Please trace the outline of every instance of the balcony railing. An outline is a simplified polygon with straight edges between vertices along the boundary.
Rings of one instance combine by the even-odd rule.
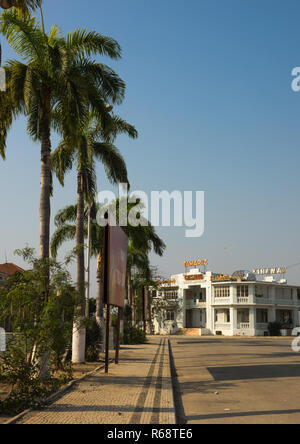
[[[225,330],[227,331],[231,329],[231,324],[229,323],[215,323],[215,330],[219,330],[221,331]]]
[[[198,302],[191,301],[187,301],[186,303],[186,307],[189,308],[197,308],[206,307],[206,301],[196,301]]]
[[[214,304],[222,305],[225,304],[231,304],[232,302],[232,301],[231,297],[221,298],[223,297],[214,297]]]
[[[241,330],[249,330],[250,328],[250,324],[249,322],[247,323],[240,323],[238,328]]]
[[[238,304],[249,304],[250,302],[253,303],[253,299],[248,297],[238,297],[237,300]]]

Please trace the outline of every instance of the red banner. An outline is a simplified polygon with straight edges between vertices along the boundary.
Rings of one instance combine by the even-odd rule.
[[[128,238],[122,229],[117,224],[111,213],[109,217],[108,253],[108,292],[109,304],[118,307],[123,308],[125,303],[126,293],[127,256],[128,254]]]

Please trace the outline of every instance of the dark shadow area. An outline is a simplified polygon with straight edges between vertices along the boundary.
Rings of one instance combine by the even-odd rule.
[[[67,412],[119,412],[117,413],[125,412],[123,413],[131,412],[133,413],[136,407],[135,405],[120,406],[114,405],[80,405],[76,406],[67,404],[57,404],[44,408],[48,412],[62,412],[60,413]],[[147,412],[153,412],[153,407],[146,407],[142,406],[142,411]],[[162,412],[170,412],[173,410],[169,408],[160,408],[159,411]]]
[[[222,340],[201,340],[197,339],[199,340],[192,340],[180,342],[175,343],[178,345],[195,344],[209,344],[222,343]]]
[[[174,361],[173,353],[172,352],[171,342],[172,341],[168,340],[170,364],[171,370],[172,385],[175,408],[176,424],[186,424],[187,421],[185,413],[181,395],[181,388],[178,381],[176,369]]]
[[[299,364],[284,364],[280,365],[274,364],[268,365],[244,366],[217,367],[207,368],[210,373],[215,381],[229,381],[238,380],[261,379],[287,378],[300,377],[300,368]]]
[[[93,385],[97,384],[100,388],[107,385],[128,385],[140,387],[144,385],[146,381],[147,377],[124,376],[109,376],[101,375],[97,376],[93,375],[88,377],[85,381],[77,383],[73,388],[78,389],[78,384],[83,387],[83,385]],[[163,378],[163,382],[164,380],[167,378]]]
[[[135,347],[125,346],[121,345],[120,348],[120,350],[140,350],[145,348]],[[146,343],[145,345],[147,345]]]
[[[211,381],[205,382],[193,381],[189,381],[187,382],[181,382],[180,385],[181,392],[184,394],[196,393],[203,394],[212,394],[216,392],[221,392],[234,387],[237,386],[233,383],[219,383]]]
[[[187,417],[188,422],[189,421],[203,420],[218,419],[228,418],[243,417],[260,416],[275,415],[288,415],[293,414],[300,413],[300,410],[284,410],[264,411],[242,412],[236,412],[217,414],[198,415],[194,415]]]

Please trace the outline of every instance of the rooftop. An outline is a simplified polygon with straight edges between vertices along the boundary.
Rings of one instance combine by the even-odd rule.
[[[16,265],[12,263],[7,263],[3,264],[0,264],[0,273],[9,276],[11,276],[17,272],[24,272],[24,270]]]

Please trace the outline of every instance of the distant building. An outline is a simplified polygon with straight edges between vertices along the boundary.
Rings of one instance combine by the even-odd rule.
[[[0,264],[0,285],[4,284],[6,279],[11,276],[18,272],[24,272],[24,270],[16,265],[12,263],[6,263],[4,264]],[[7,332],[11,332],[11,324],[9,319],[6,319],[3,326],[6,331]]]
[[[0,283],[4,281],[10,276],[11,276],[17,272],[23,272],[24,270],[16,265],[12,263],[6,263],[4,264],[0,264]]]
[[[152,289],[152,313],[154,332],[162,334],[174,334],[183,329],[199,329],[199,334],[206,334],[232,336],[236,335],[245,336],[263,336],[268,334],[268,326],[270,322],[279,322],[283,329],[290,330],[299,326],[300,296],[300,286],[288,285],[285,279],[276,281],[273,276],[266,276],[261,280],[257,280],[254,273],[243,271],[237,272],[230,276],[215,274],[211,272],[202,273],[199,268],[195,268],[185,273],[172,276],[170,281],[159,283],[158,289]]]

